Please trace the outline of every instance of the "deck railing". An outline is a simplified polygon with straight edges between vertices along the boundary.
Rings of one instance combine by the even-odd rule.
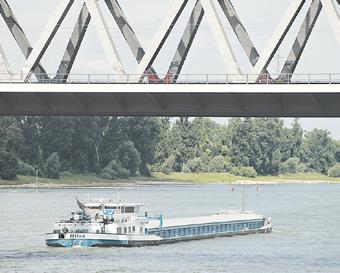
[[[146,74],[142,75],[132,74],[119,75],[113,74],[33,74],[27,77],[22,74],[0,74],[0,84],[3,83],[56,84],[141,84],[340,84],[340,74],[332,73],[320,73],[318,74],[281,74],[277,75],[273,74],[261,74],[261,76],[249,74],[236,75],[232,74],[182,74],[178,75],[160,74]]]

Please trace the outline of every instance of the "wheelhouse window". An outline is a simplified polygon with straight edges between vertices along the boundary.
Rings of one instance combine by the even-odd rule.
[[[125,213],[134,213],[135,209],[134,207],[125,207]]]

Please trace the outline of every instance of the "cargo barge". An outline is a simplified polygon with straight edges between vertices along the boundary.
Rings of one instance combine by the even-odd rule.
[[[144,204],[139,204],[116,202],[110,199],[93,199],[85,203],[81,203],[77,198],[77,203],[81,211],[73,212],[69,218],[61,220],[54,224],[52,233],[46,233],[46,245],[54,247],[106,247],[121,246],[125,247],[136,246],[156,245],[183,241],[204,239],[217,237],[249,234],[258,233],[269,233],[272,229],[271,219],[262,216],[256,213],[247,211],[237,212],[230,211],[222,212],[210,216],[172,219],[163,219],[163,214],[152,218],[144,209]]]

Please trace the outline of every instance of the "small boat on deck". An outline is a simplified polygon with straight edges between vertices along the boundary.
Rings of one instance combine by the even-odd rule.
[[[271,219],[250,211],[235,212],[231,211],[218,213],[213,215],[187,218],[169,219],[163,219],[163,214],[155,217],[149,216],[144,204],[116,202],[110,199],[92,199],[84,203],[77,199],[77,203],[81,211],[73,212],[69,218],[61,220],[54,224],[52,233],[46,233],[46,245],[54,247],[102,247],[125,246],[123,247],[154,245],[184,241],[203,239],[226,236],[241,235],[257,233],[268,233],[272,231]]]

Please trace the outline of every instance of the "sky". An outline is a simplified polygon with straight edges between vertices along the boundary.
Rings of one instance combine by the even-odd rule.
[[[325,15],[322,12],[296,70],[296,74],[313,74],[340,73],[339,65],[340,55],[339,45]],[[262,51],[292,0],[282,0],[278,1],[266,0],[246,0],[238,1],[234,0],[233,3],[237,12],[259,52]],[[173,3],[173,0],[121,0],[120,4],[134,29],[142,45],[147,48],[150,44],[159,26]],[[228,73],[226,69],[207,21],[204,18],[182,71],[185,74],[221,74]],[[27,1],[7,0],[17,17],[33,46],[38,39],[59,1],[55,0],[33,0]],[[102,74],[113,73],[108,62],[93,25],[90,25],[71,73],[78,74]],[[48,72],[52,74],[56,72],[82,5],[83,0],[75,0],[73,6],[43,58],[42,63]],[[186,24],[195,0],[189,0],[188,6],[182,14],[154,64],[156,71],[161,74],[166,73]],[[100,5],[127,73],[137,73],[137,64],[133,57],[108,10],[104,1],[100,0]],[[19,73],[25,61],[22,55],[3,20],[0,20],[0,43],[4,50],[13,73]],[[280,70],[296,36],[311,0],[307,0],[305,5],[287,37],[269,67],[269,71],[275,74]],[[251,72],[251,66],[240,46],[230,26],[219,9],[223,25],[243,73]],[[310,130],[316,127],[328,129],[334,137],[340,139],[340,119],[301,119],[304,130]],[[290,124],[290,119],[286,119],[286,124]],[[224,122],[225,118],[216,120]]]

